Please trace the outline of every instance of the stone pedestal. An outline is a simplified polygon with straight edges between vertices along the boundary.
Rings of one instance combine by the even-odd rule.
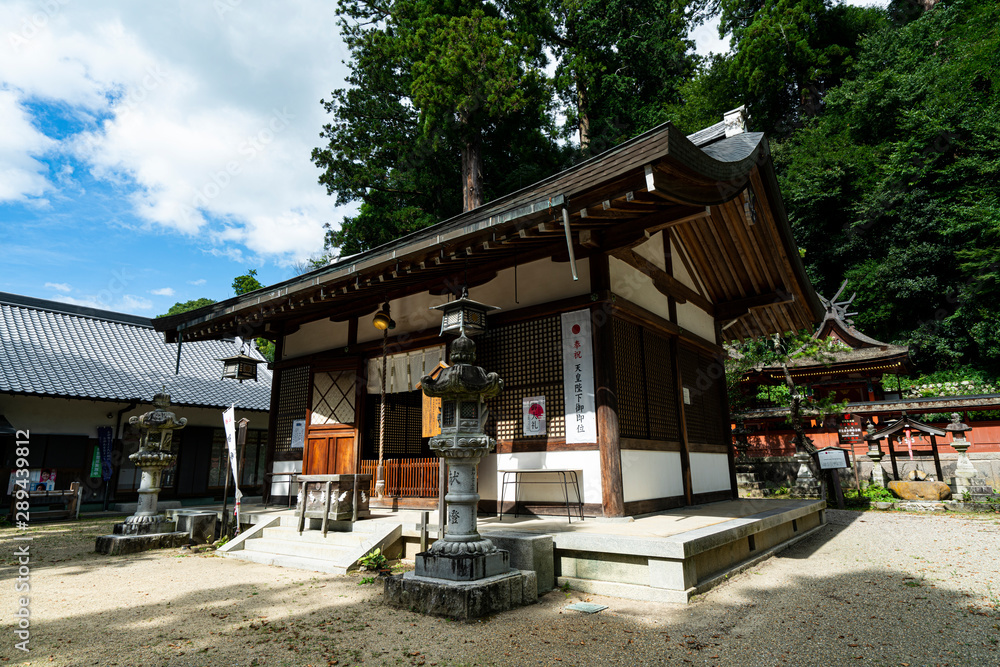
[[[417,554],[415,560],[415,574],[419,576],[455,581],[473,581],[507,573],[510,569],[508,552],[497,549],[491,553],[470,555],[459,555],[439,554],[429,551]]]
[[[964,494],[971,494],[973,491],[973,487],[977,486],[976,481],[979,476],[978,472],[968,457],[967,451],[971,444],[965,437],[955,437],[951,444],[958,454],[958,459],[955,472],[954,483],[954,493],[960,497]]]
[[[510,570],[503,574],[469,582],[454,582],[419,576],[414,571],[386,578],[384,586],[384,600],[388,605],[429,615],[445,617],[457,620],[472,620],[537,602],[537,586],[535,573],[516,570]]]
[[[794,457],[799,465],[795,482],[791,495],[797,497],[818,497],[821,492],[821,486],[819,481],[815,478],[810,464],[811,460],[810,455],[804,452],[799,452]]]
[[[205,544],[214,542],[218,520],[217,514],[213,511],[191,511],[181,511],[176,513],[177,530],[188,534],[190,541],[196,544]]]

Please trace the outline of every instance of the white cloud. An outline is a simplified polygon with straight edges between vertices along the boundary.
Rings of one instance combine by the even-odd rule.
[[[203,278],[195,280],[191,281],[188,281],[190,285],[198,286],[206,284],[207,280]]]
[[[56,143],[32,125],[29,114],[23,107],[21,98],[15,91],[4,89],[0,83],[0,127],[4,128],[0,135],[0,202],[10,201],[21,202],[44,195],[51,188],[46,175],[48,168],[38,158],[52,149]]]
[[[335,10],[322,0],[260,6],[244,2],[225,2],[226,12],[200,0],[184,0],[153,7],[103,2],[67,3],[54,0],[50,7],[31,2],[7,2],[0,11],[0,25],[14,26],[18,40],[0,40],[0,120],[8,131],[0,135],[0,198],[39,197],[54,189],[69,192],[68,181],[83,175],[70,171],[51,176],[36,156],[55,151],[80,159],[96,178],[115,183],[144,223],[221,243],[242,245],[243,251],[286,264],[321,251],[325,224],[343,216],[317,181],[319,173],[308,157],[326,117],[318,101],[344,82],[343,49],[337,34]],[[23,106],[27,99],[57,105],[86,127],[58,143],[34,128]]]
[[[53,289],[62,292],[67,293],[72,291],[72,287],[66,283],[58,283],[46,282],[44,286],[47,288]]]
[[[153,305],[151,301],[145,298],[127,294],[122,296],[122,308],[127,311],[143,310],[143,311],[152,309]]]
[[[167,287],[156,289],[150,291],[151,294],[159,296],[174,296],[175,292],[174,288]]]

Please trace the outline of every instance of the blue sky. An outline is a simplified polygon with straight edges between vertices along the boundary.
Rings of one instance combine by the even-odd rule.
[[[295,263],[322,251],[323,223],[336,223],[348,210],[339,210],[317,181],[318,171],[308,158],[326,117],[318,101],[343,84],[345,51],[338,38],[334,2],[255,3],[232,0],[144,3],[62,0],[10,1],[0,7],[0,124],[0,291],[149,316],[161,314],[176,302],[202,297],[220,300],[232,296],[231,279],[253,267],[265,285],[293,277]],[[724,49],[712,25],[698,29],[699,52]]]

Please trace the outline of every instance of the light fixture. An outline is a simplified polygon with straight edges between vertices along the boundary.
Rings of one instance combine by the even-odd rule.
[[[486,331],[486,316],[488,312],[499,309],[498,307],[486,305],[469,299],[467,287],[464,287],[460,298],[438,306],[430,307],[443,313],[440,334],[450,333],[470,336]]]
[[[262,361],[245,354],[245,350],[248,350],[248,343],[244,342],[238,355],[219,359],[224,365],[222,378],[236,379],[241,382],[245,380],[257,380],[257,367]]]
[[[376,313],[372,321],[374,327],[382,331],[394,329],[396,325],[395,321],[390,316],[390,310],[389,303],[387,302],[382,304],[381,308]]]

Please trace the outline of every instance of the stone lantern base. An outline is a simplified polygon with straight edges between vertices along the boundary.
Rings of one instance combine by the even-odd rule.
[[[468,554],[456,555],[437,553],[430,551],[418,553],[415,558],[415,574],[419,576],[454,581],[473,581],[505,574],[510,571],[509,556],[507,551],[497,550],[491,553],[483,554]]]
[[[446,581],[419,576],[414,571],[385,578],[384,599],[391,606],[430,615],[466,621],[487,616],[537,602],[537,582],[535,572],[512,569],[502,574],[472,581]]]

